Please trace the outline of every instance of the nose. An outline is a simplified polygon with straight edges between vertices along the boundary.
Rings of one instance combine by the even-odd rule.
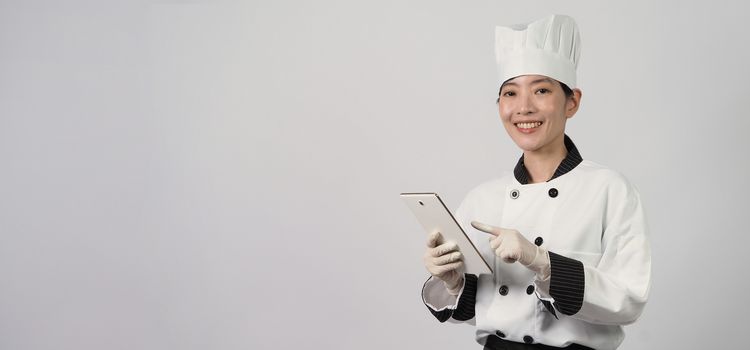
[[[518,115],[526,115],[531,114],[535,112],[535,107],[530,94],[521,94],[519,101],[518,109],[516,113]]]

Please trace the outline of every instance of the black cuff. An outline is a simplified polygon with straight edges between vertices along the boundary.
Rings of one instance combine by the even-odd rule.
[[[435,316],[441,323],[448,320],[452,315],[454,319],[461,321],[465,321],[474,317],[475,313],[475,307],[477,284],[477,276],[470,274],[464,274],[464,285],[462,293],[457,303],[456,309],[446,308],[440,311],[436,311],[426,304],[425,305],[434,317]],[[423,287],[422,293],[424,293],[424,288],[429,280],[429,277]]]
[[[428,305],[427,308],[429,309],[433,316],[435,316],[438,320],[441,323],[446,321],[450,318],[452,313],[454,310],[453,309],[449,309],[447,308],[440,311],[436,311],[431,308]]]
[[[446,308],[442,310],[438,311],[435,310],[425,303],[425,305],[432,314],[434,316],[438,319],[439,322],[444,322],[450,318],[454,310],[449,308]],[[422,290],[422,295],[424,295],[424,288],[426,287],[427,283],[432,277],[430,276],[424,284]]]
[[[579,311],[582,305],[583,301],[585,285],[585,277],[583,265],[580,261],[549,252],[550,261],[551,267],[550,294],[555,300],[554,306],[562,313],[566,315],[574,315]]]
[[[457,320],[462,321],[466,321],[472,319],[475,315],[475,309],[477,286],[477,276],[472,274],[465,274],[464,276],[465,280],[463,290],[460,298],[458,301],[456,310],[453,312],[452,317]]]

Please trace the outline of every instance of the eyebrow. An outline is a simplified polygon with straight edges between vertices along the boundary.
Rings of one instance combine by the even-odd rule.
[[[548,77],[542,77],[544,78],[539,78],[534,80],[530,83],[531,85],[536,84],[542,82],[547,82],[552,83],[555,81],[554,80]],[[501,88],[508,85],[513,85],[518,86],[518,84],[516,83],[511,80],[512,81],[507,82],[501,86]]]

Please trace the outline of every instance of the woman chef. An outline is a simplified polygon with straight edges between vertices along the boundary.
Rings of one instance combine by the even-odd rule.
[[[494,275],[464,274],[461,254],[454,242],[444,242],[438,232],[429,237],[424,262],[431,275],[422,289],[423,301],[438,321],[466,321],[476,325],[476,340],[487,349],[616,349],[624,338],[623,325],[633,323],[641,314],[649,294],[651,269],[650,249],[643,209],[638,192],[622,175],[602,165],[583,159],[572,140],[564,133],[566,121],[577,113],[582,93],[576,86],[576,68],[580,51],[580,37],[574,20],[568,16],[553,15],[526,25],[496,28],[496,53],[500,76],[498,107],[501,120],[508,134],[523,153],[512,174],[482,184],[470,191],[456,211],[456,218],[489,264],[494,264]]]

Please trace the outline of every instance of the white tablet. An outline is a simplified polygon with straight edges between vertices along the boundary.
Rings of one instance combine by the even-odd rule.
[[[436,193],[401,193],[401,197],[417,218],[420,223],[429,235],[435,231],[440,232],[445,241],[453,241],[457,243],[463,256],[466,272],[477,275],[482,274],[492,274],[492,270],[490,266],[484,259],[460,226],[454,217]]]

